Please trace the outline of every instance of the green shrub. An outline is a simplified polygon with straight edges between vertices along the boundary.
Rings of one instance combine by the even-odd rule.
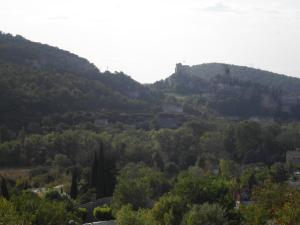
[[[130,205],[125,205],[117,212],[116,217],[116,225],[160,225],[155,220],[150,209],[140,209],[137,211],[133,210],[133,207],[129,204]]]
[[[213,225],[222,225],[229,224],[225,215],[225,211],[222,207],[222,206],[218,204],[213,204],[205,203],[201,205],[194,205],[191,209],[185,216],[182,223],[184,225],[208,225],[206,224]]]
[[[93,215],[96,219],[101,220],[111,220],[113,218],[112,215],[112,211],[111,207],[107,206],[102,206],[104,207],[98,207],[94,208],[93,213]]]
[[[120,174],[117,178],[117,184],[114,190],[113,197],[113,209],[117,211],[124,205],[128,204],[132,205],[133,209],[137,210],[140,208],[146,208],[151,201],[158,199],[158,197],[168,190],[168,182],[163,173],[157,170],[142,164],[136,164],[130,163],[121,170]]]
[[[13,195],[11,199],[11,203],[13,204],[17,211],[21,213],[22,217],[29,221],[29,224],[34,225],[41,225],[45,224],[50,225],[56,225],[67,224],[69,220],[73,220],[77,222],[81,222],[77,215],[76,211],[73,209],[76,207],[73,202],[66,200],[57,201],[49,200],[45,198],[42,198],[35,194],[30,192],[22,192],[17,195]],[[16,223],[12,225],[19,225],[23,223]]]
[[[87,216],[87,209],[85,208],[80,208],[82,207],[78,208],[78,215],[84,222],[86,220]]]
[[[121,209],[117,212],[116,219],[116,224],[119,225],[139,225],[143,224],[138,215],[137,211],[134,211],[132,206],[130,205],[125,205],[121,207]]]
[[[24,218],[22,218],[16,210],[13,204],[5,199],[1,197],[0,198],[0,224],[3,225],[12,225],[21,224],[28,225],[29,223],[29,221]]]
[[[182,219],[183,215],[187,210],[187,208],[184,201],[181,197],[174,195],[168,194],[163,196],[159,199],[151,210],[152,215],[158,225],[165,225],[170,224],[175,225],[179,225]]]
[[[45,198],[49,200],[63,200],[63,197],[61,193],[56,190],[52,189],[48,191],[47,191],[45,195]]]

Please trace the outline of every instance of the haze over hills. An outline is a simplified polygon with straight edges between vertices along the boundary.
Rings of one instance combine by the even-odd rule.
[[[39,122],[46,116],[54,114],[62,115],[66,113],[82,111],[99,114],[100,111],[124,113],[145,113],[154,120],[162,113],[170,113],[167,115],[163,115],[163,119],[158,119],[158,124],[166,122],[166,126],[176,127],[178,123],[178,115],[183,113],[187,116],[211,115],[237,118],[246,118],[255,117],[284,120],[293,119],[300,119],[300,106],[299,102],[300,88],[300,79],[251,68],[217,63],[202,64],[193,66],[188,66],[177,64],[175,73],[166,79],[149,85],[142,85],[123,73],[100,72],[94,65],[87,60],[69,52],[47,45],[30,41],[18,35],[16,36],[0,33],[0,48],[1,122],[14,121],[9,125],[18,128],[27,125],[28,121],[34,120]],[[103,114],[89,118],[92,122],[97,118],[103,118]],[[105,115],[105,119],[112,117]],[[146,119],[141,118],[141,123]]]

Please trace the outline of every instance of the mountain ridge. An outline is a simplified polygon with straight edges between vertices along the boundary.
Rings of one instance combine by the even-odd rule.
[[[189,108],[203,108],[203,106],[216,112],[220,115],[237,118],[262,117],[272,118],[277,120],[286,119],[299,119],[300,107],[300,79],[283,75],[279,75],[271,72],[246,67],[217,63],[210,63],[191,66],[179,64],[176,65],[175,72],[170,76],[164,80],[159,81],[153,84],[153,87],[165,93],[180,95],[186,99],[193,98],[202,103],[200,105],[194,101],[188,100],[195,103],[189,103]],[[185,99],[183,104],[188,104]]]
[[[24,112],[29,113],[29,118],[42,118],[49,113],[66,113],[70,111],[87,111],[98,112],[103,110],[133,113],[142,113],[146,112],[154,117],[159,113],[183,113],[187,115],[202,115],[209,114],[228,117],[234,117],[242,119],[253,117],[264,117],[278,119],[300,119],[300,79],[263,70],[242,66],[231,65],[222,63],[208,63],[190,66],[180,64],[176,65],[175,73],[163,80],[158,81],[152,84],[141,84],[122,72],[112,73],[108,71],[100,72],[97,67],[86,59],[64,50],[36,42],[32,42],[18,35],[14,36],[8,34],[0,33],[0,78],[1,92],[6,94],[1,94],[2,107],[12,110],[1,111],[2,118],[9,118],[13,115],[21,118]],[[174,120],[172,115],[163,115],[164,120]],[[18,110],[12,109],[13,103]]]
[[[155,96],[149,88],[142,85],[135,81],[130,77],[121,72],[112,73],[108,71],[102,73],[92,64],[88,60],[71,53],[58,48],[36,42],[32,42],[20,36],[13,36],[9,34],[0,33],[0,122],[5,125],[12,126],[12,129],[19,129],[24,126],[33,121],[39,122],[49,115],[56,114],[62,115],[66,113],[84,111],[98,114],[103,111],[132,112],[137,113],[146,112],[152,112],[154,105],[148,103],[155,101]],[[100,119],[98,115],[94,120]]]
[[[194,65],[187,65],[177,64],[175,71],[179,72],[187,73],[193,76],[196,76],[205,79],[213,78],[219,75],[224,75],[229,74],[235,78],[238,78],[245,81],[250,81],[251,78],[253,82],[259,83],[265,85],[275,85],[274,88],[278,88],[287,89],[291,92],[291,87],[292,85],[292,90],[300,94],[300,90],[298,88],[294,87],[295,85],[300,86],[300,78],[278,73],[256,68],[231,64],[212,62],[214,63],[206,63]],[[287,81],[282,84],[285,86],[276,85],[276,83],[281,81]],[[270,84],[266,83],[270,81],[274,81]],[[297,84],[293,83],[296,82]],[[246,71],[246,73],[243,72]]]

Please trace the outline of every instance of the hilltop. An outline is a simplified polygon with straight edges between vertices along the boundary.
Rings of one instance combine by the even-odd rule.
[[[19,35],[15,36],[8,34],[0,33],[0,83],[1,89],[0,100],[0,122],[14,129],[19,129],[24,126],[26,127],[31,122],[40,122],[50,116],[60,117],[66,113],[89,112],[93,114],[107,111],[112,112],[130,112],[134,113],[151,112],[155,106],[155,94],[148,88],[135,81],[129,76],[121,72],[110,73],[109,71],[101,72],[91,63],[85,59],[69,52],[58,48],[28,40]],[[96,120],[100,116],[90,116],[89,120]]]
[[[177,64],[174,74],[164,80],[159,81],[154,84],[155,88],[172,96],[182,96],[178,99],[186,99],[182,102],[188,104],[196,110],[205,107],[206,109],[214,111],[221,115],[238,118],[261,117],[272,119],[299,119],[300,105],[299,106],[300,94],[300,79],[270,72],[247,67],[238,66],[219,63],[210,63],[191,66]]]

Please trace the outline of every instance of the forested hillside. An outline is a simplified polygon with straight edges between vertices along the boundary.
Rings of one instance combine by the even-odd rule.
[[[146,88],[123,73],[119,72],[111,73],[107,71],[105,73],[101,73],[95,66],[86,59],[64,50],[44,44],[30,41],[19,35],[14,36],[0,32],[0,62],[22,66],[40,71],[47,71],[52,74],[61,74],[62,77],[65,74],[78,75],[77,78],[82,80],[82,78],[99,81],[115,91],[119,92],[131,98],[144,98],[150,93]]]
[[[258,69],[248,67],[217,63],[206,63],[208,64],[203,64],[191,66],[187,69],[192,76],[196,76],[205,79],[210,79],[214,77],[227,74],[229,78],[233,78],[237,79],[241,81],[249,82],[269,87],[271,89],[278,89],[282,91],[288,92],[290,94],[300,95],[300,79],[279,74]]]
[[[0,33],[0,60],[6,62],[21,65],[29,66],[38,69],[44,70],[48,70],[53,72],[66,73],[78,74],[85,75],[92,75],[98,72],[98,69],[92,64],[87,61],[87,60],[69,52],[62,50],[58,48],[43,44],[30,41],[19,35],[13,36],[9,34]]]
[[[96,113],[107,110],[109,111],[138,113],[141,112],[149,112],[154,111],[157,94],[132,79],[123,73],[99,72],[97,68],[86,60],[68,52],[47,45],[31,42],[20,36],[13,36],[1,33],[0,36],[0,76],[1,106],[0,117],[1,124],[15,130],[27,127],[30,123],[35,122],[39,123],[48,116],[57,116],[72,112],[75,113],[81,111]],[[94,120],[99,119],[99,117],[95,117]]]
[[[224,116],[238,119],[242,118],[246,119],[251,117],[280,120],[284,120],[299,119],[300,101],[299,89],[300,85],[300,79],[277,74],[255,69],[224,64],[219,64],[214,63],[210,64],[204,64],[196,66],[186,66],[181,64],[177,64],[175,73],[166,79],[155,83],[153,87],[170,95],[180,97],[177,99],[184,99],[183,102],[196,110],[203,111],[203,107],[207,110],[212,111]]]

